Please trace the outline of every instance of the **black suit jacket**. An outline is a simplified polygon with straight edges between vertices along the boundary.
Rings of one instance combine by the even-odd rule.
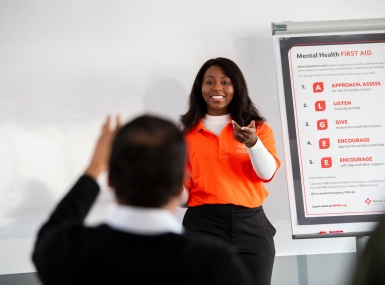
[[[99,191],[99,187],[95,180],[87,176],[82,176],[66,196],[62,200],[39,232],[33,255],[33,259],[40,278],[44,284],[80,284],[84,285],[89,284],[188,284],[200,285],[231,284],[237,285],[250,284],[249,278],[238,258],[226,249],[210,243],[194,240],[185,236],[171,233],[150,236],[133,234],[112,229],[106,225],[101,225],[97,227],[85,227],[83,222]]]

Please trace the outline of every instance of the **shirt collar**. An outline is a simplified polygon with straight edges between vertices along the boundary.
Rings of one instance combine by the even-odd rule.
[[[204,124],[203,126],[202,120],[199,120],[197,124],[192,128],[190,132],[192,133],[196,133],[200,131],[202,129],[204,129]]]
[[[118,230],[135,234],[148,235],[156,235],[170,233],[181,234],[182,230],[181,224],[173,214],[166,210],[157,208],[145,208],[122,205],[118,205],[107,224],[112,228]]]

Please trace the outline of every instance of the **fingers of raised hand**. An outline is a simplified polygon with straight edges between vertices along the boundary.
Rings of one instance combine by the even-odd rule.
[[[112,139],[114,135],[118,132],[121,127],[121,119],[120,115],[117,115],[115,119],[115,122],[113,122],[111,115],[108,115],[102,127],[102,131],[100,137],[102,137]]]
[[[111,117],[112,116],[108,115],[105,121],[102,126],[102,133],[105,133],[109,131],[110,127],[111,119]]]
[[[114,131],[115,134],[119,131],[122,125],[121,121],[121,117],[122,116],[118,115],[117,114],[116,119]]]
[[[253,119],[247,127],[253,129],[255,129],[255,122]]]

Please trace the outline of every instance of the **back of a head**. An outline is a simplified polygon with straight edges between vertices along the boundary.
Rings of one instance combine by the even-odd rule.
[[[186,155],[186,146],[182,134],[174,124],[166,120],[157,117],[145,115],[137,118],[128,123],[121,128],[117,134],[113,142],[109,166],[109,180],[115,191],[119,203],[124,204],[141,207],[161,207],[167,204],[170,199],[178,195],[181,191],[184,174]]]

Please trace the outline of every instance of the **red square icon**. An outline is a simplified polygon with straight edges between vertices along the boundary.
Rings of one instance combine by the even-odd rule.
[[[330,142],[329,138],[321,138],[319,141],[319,148],[322,149],[328,149],[330,146]]]
[[[327,119],[320,119],[322,120],[318,120],[317,123],[317,130],[326,130],[328,127],[328,123]]]
[[[318,111],[324,111],[326,108],[326,102],[324,101],[316,101],[315,104],[315,110]]]
[[[313,83],[313,92],[315,93],[319,93],[324,91],[324,86],[323,82],[317,82]]]
[[[321,160],[321,167],[324,168],[330,168],[332,165],[332,158],[330,157],[323,157]]]

